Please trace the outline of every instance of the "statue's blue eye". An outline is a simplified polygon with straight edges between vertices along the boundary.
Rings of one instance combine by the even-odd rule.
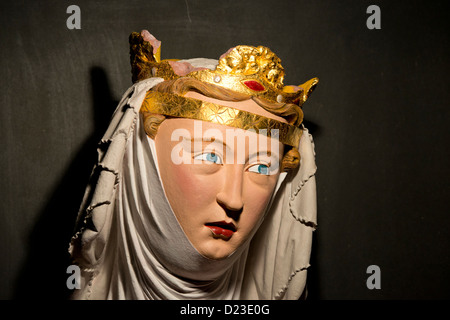
[[[218,157],[215,153],[208,153],[206,156],[206,160],[209,161],[214,162],[212,163],[217,163],[219,158]]]
[[[221,159],[218,155],[214,153],[208,152],[209,153],[205,153],[195,156],[194,159],[199,160],[201,160],[211,162],[217,164],[222,164],[222,160]]]
[[[248,171],[251,172],[257,173],[263,175],[269,175],[269,167],[267,165],[261,164],[256,164],[258,165],[254,165],[249,168]]]

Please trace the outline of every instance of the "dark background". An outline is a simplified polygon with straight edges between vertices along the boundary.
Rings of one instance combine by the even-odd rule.
[[[1,181],[0,192],[0,299],[29,298],[60,299],[67,297],[65,288],[68,244],[74,226],[75,216],[96,156],[95,149],[121,96],[131,84],[128,37],[131,32],[147,29],[162,41],[162,58],[217,58],[229,48],[239,44],[268,46],[280,57],[287,74],[284,84],[299,84],[315,76],[320,77],[320,84],[304,107],[306,123],[314,135],[317,156],[318,220],[308,281],[310,299],[450,299],[449,182],[449,50],[449,1],[205,1],[184,0],[170,1],[49,1],[9,1],[0,5],[0,92]],[[373,3],[381,7],[381,30],[368,30],[366,8]],[[74,3],[81,8],[81,30],[68,30],[66,8]],[[381,270],[381,290],[369,290],[366,286],[368,265],[378,265]]]

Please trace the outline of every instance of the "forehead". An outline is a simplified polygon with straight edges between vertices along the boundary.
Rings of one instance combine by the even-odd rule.
[[[162,124],[157,136],[164,139],[168,145],[171,143],[176,143],[184,141],[183,145],[187,143],[191,145],[190,150],[198,149],[201,145],[213,148],[221,147],[224,152],[228,151],[234,153],[242,151],[245,154],[264,152],[269,152],[273,155],[278,157],[283,151],[283,144],[276,138],[269,137],[263,134],[259,134],[253,131],[240,129],[218,124],[198,120],[188,119],[173,118],[171,119],[166,119]]]

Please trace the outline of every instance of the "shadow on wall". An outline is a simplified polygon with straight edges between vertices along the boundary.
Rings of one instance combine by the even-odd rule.
[[[320,278],[318,272],[318,243],[317,245],[318,239],[318,235],[316,230],[313,234],[313,239],[310,260],[310,267],[308,268],[307,281],[306,290],[307,288],[307,293],[306,300],[320,300],[321,298],[319,290],[320,286]]]
[[[91,67],[90,75],[93,97],[94,132],[88,138],[73,160],[65,174],[56,188],[52,196],[39,215],[36,223],[33,228],[28,240],[29,246],[25,261],[18,275],[13,299],[69,299],[70,291],[65,284],[69,275],[66,271],[71,262],[68,250],[69,243],[74,230],[77,215],[88,180],[97,158],[96,147],[107,128],[111,117],[118,103],[112,97],[106,73],[101,67]]]

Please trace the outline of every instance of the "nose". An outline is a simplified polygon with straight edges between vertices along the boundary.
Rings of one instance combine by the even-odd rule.
[[[242,212],[244,204],[243,199],[243,165],[231,164],[225,166],[225,178],[225,182],[221,191],[217,194],[216,199],[218,204],[225,210],[227,215],[237,221],[239,217]]]

